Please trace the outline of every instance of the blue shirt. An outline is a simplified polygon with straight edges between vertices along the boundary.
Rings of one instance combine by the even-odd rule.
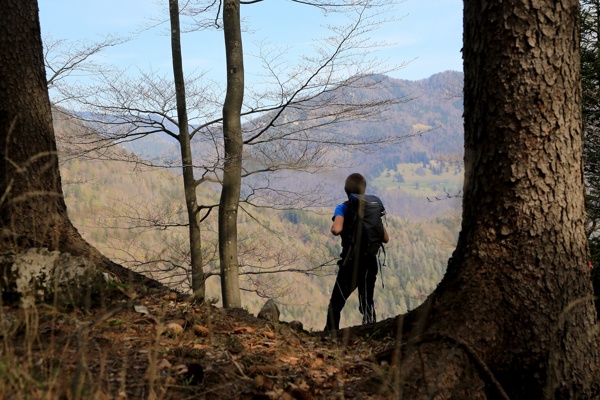
[[[343,203],[341,204],[340,204],[335,208],[334,213],[332,218],[332,222],[334,220],[336,216],[340,216],[345,217],[348,207],[348,205]]]
[[[345,218],[342,231],[340,235],[342,243],[342,252],[340,255],[340,257],[344,258],[348,250],[349,240],[348,236],[345,231],[347,228],[349,222],[346,218],[348,211],[348,205],[344,203],[337,205],[333,213],[332,222],[336,216],[341,216]]]

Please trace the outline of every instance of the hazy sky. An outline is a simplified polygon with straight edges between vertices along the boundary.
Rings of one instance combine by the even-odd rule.
[[[446,70],[463,70],[460,50],[462,46],[462,0],[407,0],[397,4],[395,16],[398,20],[388,24],[370,34],[371,38],[395,44],[378,50],[378,56],[395,64],[411,61],[409,65],[390,75],[396,78],[412,80],[422,79]],[[39,0],[42,37],[51,36],[55,39],[91,41],[108,34],[126,35],[137,30],[152,18],[168,18],[168,1],[138,0]],[[256,71],[257,64],[252,57],[259,42],[288,47],[288,54],[301,54],[324,35],[323,25],[337,23],[334,16],[325,16],[320,12],[309,7],[282,0],[266,0],[259,3],[242,6],[242,15],[251,31],[244,33],[244,50],[246,54],[246,68],[248,72]],[[160,27],[138,35],[131,41],[118,47],[107,50],[99,61],[104,63],[170,72],[171,65],[169,41],[166,30],[168,25],[164,24]],[[217,32],[202,32],[185,35],[183,46],[185,70],[209,70],[212,79],[225,81],[223,33]]]

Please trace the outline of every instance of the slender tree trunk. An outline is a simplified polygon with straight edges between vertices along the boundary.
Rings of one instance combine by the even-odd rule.
[[[196,183],[194,176],[192,153],[186,102],[186,95],[182,61],[180,28],[178,0],[170,0],[171,42],[174,80],[176,87],[176,96],[179,133],[178,137],[180,145],[182,163],[185,198],[188,216],[189,228],[189,237],[192,277],[192,289],[195,298],[201,300],[205,299],[205,282],[202,263],[201,240],[199,221],[199,207],[197,202]]]
[[[465,174],[462,228],[457,246],[441,284],[422,306],[404,318],[411,339],[403,352],[400,369],[404,399],[440,398],[581,399],[600,398],[598,339],[586,247],[582,169],[581,93],[579,70],[579,4],[577,0],[512,1],[464,1],[465,135]]]
[[[225,101],[223,108],[223,126],[225,157],[223,175],[223,183],[220,201],[219,214],[219,250],[223,306],[227,308],[232,307],[241,307],[239,283],[239,271],[237,247],[237,215],[241,186],[242,153],[243,147],[241,124],[241,110],[244,93],[244,74],[242,40],[240,24],[240,0],[225,0],[223,16],[227,71],[227,89]]]

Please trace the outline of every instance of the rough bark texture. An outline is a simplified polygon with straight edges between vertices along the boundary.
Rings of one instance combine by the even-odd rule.
[[[223,306],[227,308],[232,307],[241,307],[241,303],[239,283],[239,269],[237,247],[237,216],[241,185],[242,154],[243,146],[241,124],[241,110],[244,93],[244,75],[242,41],[240,22],[240,0],[224,0],[223,20],[226,52],[227,78],[227,91],[223,109],[223,128],[225,157],[223,175],[223,182],[219,210],[219,249]]]
[[[197,186],[194,176],[193,163],[186,102],[186,96],[181,47],[181,36],[179,17],[179,6],[177,0],[170,0],[171,42],[174,80],[176,87],[176,95],[179,132],[179,139],[183,169],[182,171],[189,226],[189,236],[192,277],[192,289],[194,297],[201,301],[205,298],[205,281],[202,262],[201,239],[199,219],[199,209],[196,191]]]
[[[105,258],[94,248],[84,241],[69,220],[62,192],[50,103],[48,96],[42,52],[42,46],[37,4],[37,0],[8,0],[3,3],[3,16],[0,21],[0,254],[2,259],[0,273],[4,276],[3,285],[10,276],[14,276],[15,268],[25,268],[23,263],[17,265],[8,261],[20,259],[19,254],[35,248],[38,255],[48,255],[46,261],[54,266],[44,271],[57,271],[56,279],[72,276],[69,272],[54,268],[57,260],[65,260],[53,252],[68,253],[75,257],[83,256],[99,269],[112,272],[123,278],[131,277],[141,282],[144,278],[129,271]],[[46,275],[31,278],[31,282],[52,278]]]
[[[579,68],[578,0],[549,1],[514,0],[510,1],[465,1],[464,13],[465,127],[465,174],[462,230],[445,276],[436,290],[422,306],[387,328],[404,331],[404,345],[390,353],[390,358],[401,364],[398,377],[403,398],[434,398],[587,399],[600,398],[598,338],[586,248],[581,151],[581,126]]]
[[[597,379],[589,373],[598,367],[597,338],[589,335],[595,321],[586,246],[581,149],[581,96],[579,68],[579,4],[577,0],[531,2],[521,0],[509,2],[465,2],[464,19],[465,119],[465,177],[462,230],[457,248],[440,289],[462,287],[452,301],[461,301],[463,311],[472,310],[466,320],[483,333],[479,338],[471,338],[474,347],[485,349],[486,361],[512,398],[555,398],[559,397],[588,398],[586,390]],[[461,337],[471,330],[463,324],[463,332],[454,330]]]
[[[2,7],[11,15],[3,17],[0,26],[0,127],[1,131],[0,148],[2,159],[2,170],[0,174],[1,212],[3,248],[12,245],[36,245],[45,244],[56,249],[73,230],[66,214],[66,207],[62,194],[54,134],[43,66],[37,5],[36,1],[14,1]]]

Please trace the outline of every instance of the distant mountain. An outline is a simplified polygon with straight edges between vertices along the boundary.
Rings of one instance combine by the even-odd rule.
[[[359,138],[367,138],[373,135],[390,136],[417,135],[399,144],[380,147],[362,152],[347,152],[341,147],[324,155],[335,168],[317,173],[298,171],[287,171],[253,176],[243,181],[242,196],[252,193],[256,202],[267,202],[278,203],[287,199],[273,199],[278,193],[270,189],[277,188],[289,192],[297,192],[301,181],[301,188],[307,188],[306,198],[300,193],[295,198],[310,203],[318,198],[318,205],[331,205],[339,201],[343,196],[340,186],[347,174],[355,171],[364,174],[371,183],[369,191],[387,197],[389,211],[404,218],[415,219],[429,218],[457,207],[456,201],[439,203],[433,206],[427,202],[426,196],[445,197],[456,194],[459,190],[455,181],[451,190],[442,182],[432,187],[439,187],[438,193],[429,192],[425,195],[406,191],[406,185],[402,188],[387,184],[382,186],[382,175],[394,172],[400,164],[416,163],[424,166],[431,165],[429,161],[442,159],[446,162],[462,162],[463,146],[462,92],[463,72],[446,71],[418,81],[395,79],[385,76],[373,76],[362,79],[378,81],[378,89],[357,87],[345,88],[344,96],[369,100],[398,99],[399,103],[391,106],[379,115],[379,121],[356,121],[344,122],[323,128],[338,135]],[[177,143],[165,135],[154,134],[143,139],[122,144],[126,149],[145,159],[161,159],[173,167],[172,171],[177,173],[180,153]],[[214,142],[201,135],[196,135],[193,145],[195,165],[210,164],[216,157]],[[251,124],[257,126],[264,125],[269,116],[264,115]],[[321,188],[317,197],[307,195],[311,188]],[[310,111],[294,110],[289,112],[306,113],[305,117],[310,118]],[[268,186],[270,190],[256,191],[255,188]]]
[[[390,96],[407,99],[407,102],[395,105],[381,115],[383,120],[375,125],[356,123],[344,129],[359,130],[360,134],[367,135],[372,129],[387,134],[410,134],[416,132],[424,132],[419,136],[408,140],[400,145],[377,151],[376,158],[369,154],[356,157],[369,177],[377,177],[384,168],[394,169],[396,163],[425,162],[445,156],[461,156],[463,151],[463,106],[461,93],[463,78],[463,72],[446,71],[422,80],[412,81],[388,78],[382,86],[387,90],[380,92],[381,98]]]
[[[354,158],[370,177],[378,176],[384,166],[391,168],[394,163],[421,162],[438,158],[442,155],[461,155],[463,150],[462,92],[463,72],[445,71],[422,80],[414,81],[395,79],[385,76],[372,77],[380,82],[378,90],[355,88],[345,89],[347,96],[376,100],[392,98],[406,100],[381,113],[379,122],[361,121],[343,122],[331,128],[343,135],[351,135],[359,138],[368,137],[375,132],[380,135],[403,135],[418,132],[424,132],[421,136],[408,140],[401,145],[379,150],[376,156],[356,154]],[[153,135],[141,140],[123,143],[123,147],[143,158],[166,157],[175,160],[179,155],[179,149],[173,139],[164,135]],[[195,149],[200,158],[205,150],[197,142]]]
[[[339,138],[350,137],[364,140],[372,136],[382,137],[416,135],[398,144],[371,147],[354,152],[340,145],[318,156],[332,167],[315,172],[296,169],[251,175],[243,180],[242,196],[252,196],[252,202],[265,205],[278,204],[280,208],[288,207],[289,201],[302,202],[304,206],[330,206],[343,199],[342,183],[349,172],[360,172],[368,178],[370,192],[387,197],[388,210],[395,215],[414,220],[432,217],[456,207],[456,202],[444,202],[432,207],[425,197],[446,197],[457,193],[460,183],[441,180],[434,182],[430,178],[431,190],[426,192],[413,190],[419,187],[420,174],[411,183],[416,186],[410,190],[408,185],[385,178],[393,175],[394,179],[401,178],[400,164],[421,164],[421,168],[431,168],[436,159],[449,164],[462,162],[463,145],[462,92],[463,72],[446,71],[418,81],[395,79],[381,75],[364,77],[354,85],[343,88],[342,98],[376,101],[391,99],[399,101],[377,115],[377,119],[346,121],[331,125],[324,124],[310,133],[315,136],[328,135]],[[177,174],[181,172],[179,143],[165,134],[155,133],[141,139],[124,142],[120,145],[143,160],[151,160],[157,165],[169,166],[170,170]],[[196,135],[192,143],[195,166],[204,165],[211,169],[222,156],[222,145],[219,127],[214,127],[212,134],[216,140],[202,132]],[[246,146],[244,158],[247,169],[267,169],[261,156],[272,150],[261,146],[273,146],[274,154],[285,154],[288,145],[295,146],[302,141],[291,141],[287,143],[264,141],[260,146]],[[286,128],[286,119],[293,121],[311,120],[311,107],[294,107],[282,114],[275,123],[283,129],[294,129],[294,123]],[[253,127],[265,127],[270,121],[271,115],[267,114],[245,124],[246,135]],[[168,129],[176,131],[176,126],[165,120]],[[377,82],[376,90],[369,82]]]

